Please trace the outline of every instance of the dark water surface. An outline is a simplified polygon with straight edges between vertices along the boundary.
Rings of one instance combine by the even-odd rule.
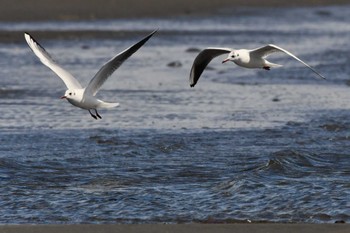
[[[64,84],[36,59],[23,40],[23,44],[0,44],[1,83],[0,92],[1,115],[0,120],[0,224],[35,223],[146,223],[229,222],[247,221],[332,223],[341,220],[350,222],[350,94],[349,90],[350,32],[350,7],[339,7],[282,9],[244,9],[208,17],[171,19],[58,23],[54,22],[19,24],[0,24],[0,30],[66,30],[75,29],[148,31],[158,27],[160,31],[110,78],[99,93],[100,98],[122,104],[119,108],[99,111],[103,119],[95,122],[86,111],[76,108],[57,98],[65,92]],[[310,71],[297,62],[282,55],[271,56],[271,61],[285,65],[281,68],[268,71],[243,69],[230,64],[222,65],[220,57],[213,61],[195,88],[189,88],[188,76],[192,62],[199,50],[209,46],[247,48],[255,48],[267,43],[275,43],[293,52],[316,68],[328,80],[320,80]],[[140,32],[140,38],[63,40],[38,40],[64,68],[71,72],[85,85],[104,62],[142,37]],[[168,66],[175,61],[178,67]]]

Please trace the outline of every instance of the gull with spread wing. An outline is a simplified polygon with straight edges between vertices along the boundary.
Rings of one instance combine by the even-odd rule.
[[[98,108],[110,108],[118,106],[120,103],[113,103],[105,102],[95,97],[96,94],[107,78],[111,76],[113,72],[121,66],[123,62],[127,59],[147,42],[153,35],[156,31],[153,32],[137,43],[126,49],[105,63],[91,80],[87,87],[83,88],[79,82],[67,71],[61,67],[54,61],[46,50],[31,36],[27,33],[23,34],[29,46],[42,63],[49,68],[61,78],[67,88],[66,93],[60,98],[66,99],[73,105],[80,108],[88,110],[91,116],[96,119],[102,118],[97,111]],[[95,114],[90,111],[94,110]]]
[[[224,54],[228,54],[227,58],[221,62],[224,63],[230,61],[234,62],[237,65],[246,68],[262,68],[269,71],[273,67],[279,67],[283,65],[281,65],[269,62],[265,58],[273,53],[278,52],[282,52],[286,54],[300,62],[310,69],[320,77],[324,79],[326,78],[316,71],[316,70],[296,56],[290,52],[282,48],[272,44],[270,44],[253,50],[241,49],[237,50],[228,48],[216,48],[214,47],[205,49],[199,53],[195,59],[191,69],[190,76],[190,86],[193,87],[195,86],[204,70],[210,62],[210,61],[216,57]]]

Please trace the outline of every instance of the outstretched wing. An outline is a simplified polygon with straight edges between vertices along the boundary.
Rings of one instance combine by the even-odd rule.
[[[309,65],[296,56],[290,52],[282,48],[272,44],[269,44],[269,45],[259,48],[256,49],[251,51],[251,54],[254,56],[266,57],[272,53],[278,52],[282,52],[290,56],[303,64],[310,69],[320,77],[324,79],[325,79],[325,77],[319,73],[313,68]]]
[[[158,31],[156,30],[137,43],[126,49],[114,57],[101,67],[101,68],[93,78],[90,82],[86,88],[85,93],[88,93],[94,96],[98,91],[103,84],[107,79],[107,78],[111,76],[114,71],[120,67],[125,60],[126,60],[140,48]]]
[[[191,69],[189,81],[190,81],[190,86],[193,87],[195,86],[204,70],[210,62],[214,58],[223,54],[230,53],[232,49],[226,48],[208,48],[203,50],[197,55],[197,56],[194,61]]]
[[[51,57],[41,45],[31,36],[27,33],[24,33],[24,36],[29,46],[37,57],[38,57],[43,64],[49,68],[60,77],[67,87],[69,89],[78,89],[82,88],[80,84],[70,73],[59,66]]]

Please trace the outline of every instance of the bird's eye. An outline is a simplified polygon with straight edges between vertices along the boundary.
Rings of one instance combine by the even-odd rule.
[[[236,56],[234,55],[230,56],[233,58]]]
[[[72,95],[72,93],[69,93],[69,95]]]

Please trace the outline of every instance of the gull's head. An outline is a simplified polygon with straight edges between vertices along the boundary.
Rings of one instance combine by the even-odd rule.
[[[77,95],[76,91],[72,90],[67,90],[63,96],[62,95],[61,99],[74,99],[78,96]]]
[[[233,50],[228,54],[227,58],[222,61],[222,63],[225,63],[229,61],[234,61],[238,59],[239,55],[237,52],[238,51]]]

